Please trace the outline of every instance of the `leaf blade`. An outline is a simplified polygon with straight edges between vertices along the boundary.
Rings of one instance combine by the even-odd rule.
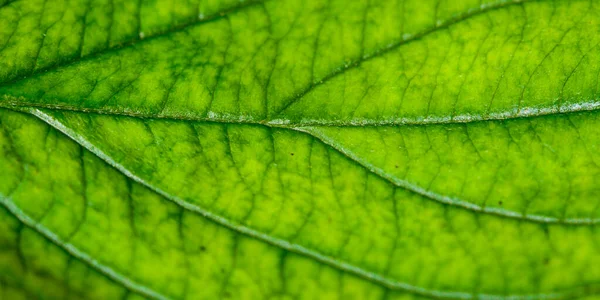
[[[376,3],[269,1],[253,3],[194,27],[197,17],[187,18],[199,6],[176,5],[166,10],[172,14],[155,16],[143,32],[142,7],[125,6],[123,20],[139,18],[116,29],[116,41],[110,28],[98,53],[80,61],[65,59],[65,53],[85,53],[88,12],[83,13],[83,33],[65,32],[69,39],[77,38],[79,48],[52,43],[61,36],[48,24],[58,13],[82,15],[82,6],[35,9],[40,21],[37,30],[51,33],[38,44],[20,35],[20,21],[0,33],[3,65],[0,106],[16,109],[49,108],[34,113],[131,178],[230,229],[237,230],[288,251],[294,250],[329,267],[353,274],[381,285],[427,296],[462,297],[562,297],[594,293],[596,273],[577,276],[598,258],[593,254],[597,209],[591,200],[595,194],[595,112],[562,115],[567,112],[597,109],[597,70],[595,30],[598,10],[594,2],[540,1],[512,2],[492,1],[479,7],[467,1],[451,5],[412,1]],[[2,192],[29,197],[17,183],[29,172],[10,151],[5,153],[12,177],[7,176]],[[84,210],[69,217],[78,226],[86,225],[88,188],[57,190],[41,180],[38,185],[55,191],[58,201],[83,196]],[[72,182],[87,183],[84,149],[79,156],[81,168],[54,166]],[[41,219],[70,240],[65,221],[45,211],[31,217]],[[163,281],[144,277],[172,297],[186,296],[188,287],[167,287]],[[6,60],[15,49],[36,50],[33,61]],[[486,175],[494,166],[504,171],[486,194],[481,187],[492,180]],[[0,13],[10,15],[25,4],[5,4]],[[232,268],[221,285],[229,287],[232,274],[242,276]],[[215,11],[228,11],[228,3],[218,1]],[[396,172],[395,159],[401,160],[405,173]],[[224,246],[239,250],[237,237]],[[569,253],[582,259],[570,262],[563,253]],[[5,148],[13,149],[16,142],[6,139]],[[222,288],[217,294],[222,298],[230,292]],[[359,285],[377,294],[382,290]],[[118,48],[118,43],[141,40]],[[34,77],[21,79],[21,75],[32,72]],[[504,153],[509,166],[501,166]],[[565,139],[575,146],[566,148]]]

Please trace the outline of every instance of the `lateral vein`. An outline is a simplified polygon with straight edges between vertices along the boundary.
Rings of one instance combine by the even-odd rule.
[[[213,22],[217,20],[225,18],[229,15],[263,3],[271,0],[249,0],[245,2],[240,1],[241,4],[223,10],[209,16],[192,20],[172,27],[166,30],[157,32],[142,36],[136,36],[135,38],[113,46],[108,46],[102,50],[98,51],[82,56],[77,56],[65,62],[38,69],[26,76],[21,76],[5,82],[0,82],[0,86],[7,86],[21,81],[29,77],[38,76],[53,70],[65,67],[100,56],[104,54],[130,47],[136,44],[145,42],[182,31],[190,27],[199,25],[200,24]]]
[[[397,187],[410,191],[433,201],[480,213],[492,215],[499,217],[544,224],[559,224],[573,226],[590,226],[600,224],[600,218],[559,218],[533,214],[525,214],[506,209],[482,206],[457,198],[445,196],[426,189],[420,186],[405,180],[397,178],[383,170],[362,159],[357,155],[340,145],[335,141],[324,134],[317,127],[305,126],[293,126],[247,121],[241,122],[225,120],[200,120],[168,119],[174,121],[188,121],[225,124],[254,125],[290,130],[309,135],[320,141],[320,142],[338,152],[354,163]],[[30,107],[18,108],[13,110],[31,113],[64,133],[81,144],[86,143],[90,145],[90,147],[83,145],[89,150],[91,147],[97,148],[87,141],[82,142],[78,139],[73,137],[79,135],[59,122],[49,115],[35,108]],[[120,114],[108,114],[126,117],[140,118],[135,116]],[[54,125],[59,123],[68,133]],[[103,154],[107,159],[111,160],[109,155]],[[92,111],[85,112],[96,113]]]
[[[70,255],[78,259],[108,278],[113,281],[121,285],[131,291],[152,299],[165,300],[169,298],[153,290],[148,287],[133,281],[124,275],[107,266],[102,264],[93,258],[88,254],[80,250],[73,245],[64,241],[49,229],[33,219],[24,212],[10,200],[0,195],[0,204],[23,224],[36,232],[48,240],[53,244],[61,248]]]
[[[211,212],[201,207],[188,202],[153,185],[136,175],[113,159],[86,139],[51,116],[37,109],[30,109],[30,113],[61,132],[131,179],[145,186],[170,201],[187,210],[202,216],[215,223],[237,232],[279,248],[314,260],[339,270],[364,279],[391,290],[400,290],[414,294],[432,298],[457,299],[488,299],[492,300],[499,299],[552,299],[561,298],[566,296],[579,295],[585,292],[585,286],[559,293],[553,293],[529,295],[505,295],[477,294],[455,291],[445,291],[429,289],[398,281],[379,274],[320,253],[316,251],[283,239],[277,238],[243,225]]]

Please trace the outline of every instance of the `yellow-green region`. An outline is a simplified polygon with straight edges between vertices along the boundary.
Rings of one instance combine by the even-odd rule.
[[[600,295],[600,223],[600,2],[576,0],[360,0],[168,0],[0,0],[0,299],[422,299],[595,299]]]

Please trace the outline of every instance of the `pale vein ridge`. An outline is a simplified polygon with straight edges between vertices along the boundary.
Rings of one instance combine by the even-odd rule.
[[[201,207],[188,202],[176,196],[170,194],[142,179],[114,160],[100,149],[53,117],[37,109],[30,109],[30,113],[47,123],[81,145],[107,163],[131,179],[143,185],[172,202],[187,210],[198,214],[216,223],[229,229],[274,246],[314,260],[344,272],[351,274],[392,290],[400,290],[410,293],[433,298],[460,299],[555,299],[584,294],[585,286],[558,293],[522,295],[507,295],[475,294],[466,292],[433,290],[398,281],[326,255],[300,245],[278,238],[269,235],[240,224],[206,210]]]
[[[408,124],[438,124],[463,123],[477,121],[506,119],[591,110],[597,110],[600,106],[600,100],[593,100],[588,102],[568,104],[558,107],[516,107],[511,110],[491,113],[484,115],[466,114],[449,117],[395,117],[383,120],[377,120],[365,118],[358,118],[342,121],[337,121],[313,119],[305,119],[294,123],[298,126],[318,125],[327,126],[378,126]],[[388,46],[364,55],[358,59],[336,69],[326,76],[312,83],[306,88],[287,100],[286,104],[277,112],[268,115],[266,120],[255,120],[250,116],[238,116],[235,121],[254,121],[263,124],[267,123],[275,125],[291,124],[290,120],[275,118],[316,87],[325,83],[333,78],[359,66],[364,62],[380,56],[412,42],[417,41],[433,33],[479,15],[510,6],[546,0],[501,0],[495,3],[479,7],[457,15],[439,24],[402,39],[390,42]],[[110,51],[116,51],[131,46],[137,42],[142,42],[177,32],[189,27],[220,18],[230,13],[265,2],[270,0],[251,0],[238,6],[201,20],[182,25],[176,28],[152,35],[144,39],[134,40],[119,47],[105,49],[82,59],[92,58]],[[92,111],[88,109],[60,105],[28,103],[21,97],[17,98],[5,95],[2,100],[14,105],[38,107],[67,109],[71,110]],[[148,117],[199,120],[224,119],[232,116],[221,116],[209,110],[208,117],[181,115],[147,114],[143,116]],[[29,77],[56,69],[66,67],[79,61],[79,59],[61,65],[57,65],[36,72]],[[6,86],[21,81],[27,78],[19,78],[0,84],[0,86]],[[123,112],[128,114],[133,112]]]
[[[399,179],[380,168],[375,166],[341,145],[321,131],[317,128],[313,127],[301,127],[292,129],[311,135],[330,147],[334,149],[364,168],[396,186],[403,188],[440,203],[456,206],[462,208],[476,212],[489,214],[503,217],[540,223],[553,224],[576,225],[594,225],[600,223],[600,218],[557,218],[540,215],[519,213],[514,211],[500,208],[481,206],[461,199],[445,196],[423,188],[406,180]]]
[[[403,39],[391,42],[388,46],[364,55],[358,59],[337,69],[323,78],[315,82],[293,97],[272,117],[262,120],[257,120],[248,116],[219,115],[213,112],[196,116],[187,114],[174,115],[137,113],[130,111],[119,111],[112,109],[90,109],[67,105],[45,104],[27,102],[21,97],[15,97],[4,95],[0,106],[18,106],[37,107],[42,108],[124,115],[139,117],[184,120],[253,123],[273,125],[306,126],[312,125],[348,127],[371,126],[447,124],[465,123],[482,121],[499,120],[561,114],[584,111],[594,111],[600,109],[600,99],[593,99],[586,102],[572,103],[550,107],[545,106],[515,107],[509,110],[484,114],[465,114],[443,117],[404,117],[400,116],[383,119],[357,118],[342,121],[304,118],[299,121],[277,118],[281,114],[294,103],[316,87],[325,83],[333,78],[359,66],[364,62],[383,55],[406,44],[419,40],[437,31],[451,26],[473,17],[495,10],[504,8],[514,5],[546,0],[503,0],[496,3],[470,10],[447,20],[440,24]],[[216,14],[196,21],[187,23],[163,32],[153,34],[146,38],[133,40],[118,47],[109,48],[67,63],[36,71],[34,76],[54,69],[66,67],[83,59],[92,58],[110,51],[116,51],[131,46],[137,42],[142,42],[183,30],[188,27],[200,24],[224,17],[232,13],[270,0],[251,0]],[[5,83],[0,83],[1,87],[21,81],[25,78],[19,78]]]
[[[543,0],[502,0],[489,5],[482,5],[477,9],[473,9],[446,20],[431,27],[408,37],[404,37],[399,40],[390,42],[387,46],[376,50],[370,53],[364,55],[358,59],[342,66],[309,86],[290,99],[279,111],[275,112],[275,116],[280,115],[295,103],[303,98],[307,94],[315,88],[344,73],[349,70],[356,68],[365,62],[381,56],[402,46],[424,38],[431,34],[474,17],[496,10],[508,7],[516,4],[520,4],[537,1],[545,1]]]
[[[15,97],[5,95],[0,102],[0,106],[9,109],[23,109],[36,108],[71,112],[90,113],[138,118],[143,119],[157,119],[181,121],[190,121],[241,124],[251,124],[285,128],[291,128],[311,126],[336,127],[377,127],[410,125],[417,126],[438,125],[443,124],[448,125],[480,122],[530,118],[586,112],[594,112],[600,109],[600,99],[591,101],[564,105],[560,108],[552,107],[524,107],[519,110],[515,109],[509,112],[493,113],[485,115],[457,115],[453,117],[438,118],[434,117],[422,118],[410,118],[402,117],[384,120],[360,119],[354,119],[346,121],[337,121],[310,119],[305,119],[298,121],[293,121],[286,119],[256,120],[246,116],[220,115],[213,112],[206,117],[185,115],[173,115],[138,113],[130,110],[124,111],[109,109],[84,108],[75,106],[27,102]]]
[[[245,120],[210,119],[194,120],[165,118],[168,120],[204,122],[228,124],[251,125],[256,125],[291,130],[307,134],[317,139],[327,146],[340,153],[361,167],[396,186],[418,194],[426,198],[443,204],[450,205],[476,212],[507,218],[531,222],[547,224],[559,224],[577,226],[587,226],[600,224],[600,218],[559,218],[533,214],[525,214],[503,208],[487,207],[482,206],[454,197],[445,196],[426,189],[409,181],[400,179],[388,173],[384,170],[372,164],[344,147],[315,127],[292,124],[277,124],[257,122]],[[45,118],[38,114],[52,118],[53,122],[59,122],[34,107],[17,107],[19,111],[24,111],[32,113],[47,122]],[[84,112],[138,118],[144,118],[134,114],[108,113],[100,112],[89,110],[73,110],[73,112]],[[71,110],[53,108],[49,110],[59,110],[71,111]],[[72,129],[65,129],[68,130],[78,136]],[[109,155],[103,154],[109,159]],[[49,122],[50,126],[55,124]]]
[[[130,291],[134,292],[152,299],[156,299],[165,300],[169,298],[147,287],[132,280],[109,267],[99,262],[86,253],[80,250],[72,244],[64,242],[62,239],[49,229],[33,219],[18,207],[10,200],[0,195],[0,203],[14,216],[23,224],[36,232],[48,240],[55,245],[61,248],[69,254],[86,264],[111,280],[121,285]]]
[[[600,109],[600,99],[596,99],[586,102],[572,103],[555,107],[537,106],[539,107],[521,107],[519,110],[516,106],[511,110],[486,114],[466,114],[456,115],[452,117],[394,117],[383,120],[376,120],[364,118],[357,118],[341,122],[328,120],[310,119],[303,119],[298,122],[294,122],[284,119],[276,119],[268,121],[267,123],[277,125],[277,124],[295,126],[318,126],[341,127],[362,127],[369,126],[373,127],[382,126],[411,125],[460,124],[487,121],[493,121],[548,116],[590,111],[595,111]]]

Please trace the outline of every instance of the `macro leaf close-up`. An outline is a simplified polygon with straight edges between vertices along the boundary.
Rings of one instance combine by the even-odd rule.
[[[588,299],[600,299],[600,69],[600,2],[589,0],[13,0],[0,0],[0,299]]]

